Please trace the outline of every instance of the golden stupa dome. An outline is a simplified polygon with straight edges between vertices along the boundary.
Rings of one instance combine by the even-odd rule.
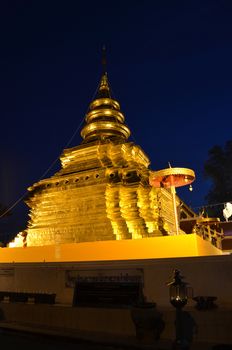
[[[85,117],[86,124],[81,131],[81,135],[84,140],[83,142],[86,143],[91,142],[96,140],[115,139],[124,141],[128,139],[130,135],[130,131],[128,127],[124,124],[124,115],[120,110],[120,106],[118,102],[111,97],[111,92],[108,81],[107,73],[106,72],[102,75],[96,97],[90,104],[89,109]]]

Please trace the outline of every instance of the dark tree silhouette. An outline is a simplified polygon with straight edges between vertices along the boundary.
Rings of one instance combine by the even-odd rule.
[[[205,198],[208,205],[213,204],[207,211],[210,216],[215,216],[223,218],[222,213],[223,208],[224,208],[223,204],[212,206],[215,204],[228,202],[232,202],[232,140],[228,140],[225,145],[224,148],[220,146],[215,146],[210,149],[208,154],[209,156],[204,165],[204,176],[211,180],[212,184],[211,188],[209,192]]]

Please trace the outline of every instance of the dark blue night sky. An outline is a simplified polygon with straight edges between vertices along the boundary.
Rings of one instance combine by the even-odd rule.
[[[208,156],[208,150],[216,144],[223,146],[232,137],[232,1],[195,1],[135,1],[28,1],[2,1],[0,5],[0,24],[1,42],[0,67],[1,71],[0,82],[1,102],[0,106],[1,124],[0,150],[1,154],[0,181],[0,203],[9,207],[20,201],[12,210],[12,214],[4,225],[7,232],[19,232],[27,217],[28,210],[22,199],[28,187],[42,178],[51,176],[60,166],[59,157],[63,149],[77,145],[81,142],[80,131],[87,108],[95,93],[101,74],[101,48],[106,45],[108,75],[114,96],[120,103],[128,125],[132,132],[131,140],[142,147],[151,160],[151,168],[157,170],[168,167],[168,161],[173,166],[192,168],[197,175],[191,193],[187,187],[177,190],[177,194],[193,208],[203,205],[210,185],[203,176],[203,165]]]

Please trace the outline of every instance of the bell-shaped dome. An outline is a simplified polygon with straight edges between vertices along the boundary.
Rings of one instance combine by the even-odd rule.
[[[120,110],[120,106],[118,102],[111,97],[111,92],[108,81],[107,73],[106,72],[102,75],[96,97],[91,103],[87,114],[85,118],[86,124],[81,131],[81,135],[85,143],[91,142],[96,140],[115,139],[122,139],[123,142],[128,139],[130,135],[130,131],[128,127],[124,124],[124,115]]]

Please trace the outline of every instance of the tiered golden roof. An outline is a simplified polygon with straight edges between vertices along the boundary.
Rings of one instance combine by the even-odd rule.
[[[82,129],[81,134],[83,138],[85,143],[94,140],[98,139],[103,140],[108,138],[112,139],[113,138],[121,139],[123,141],[127,140],[130,135],[130,131],[128,127],[124,124],[124,116],[121,112],[119,103],[115,100],[111,98],[111,94],[107,76],[107,73],[104,73],[102,77],[96,99],[90,104],[88,112],[85,119],[86,123],[85,127]]]

